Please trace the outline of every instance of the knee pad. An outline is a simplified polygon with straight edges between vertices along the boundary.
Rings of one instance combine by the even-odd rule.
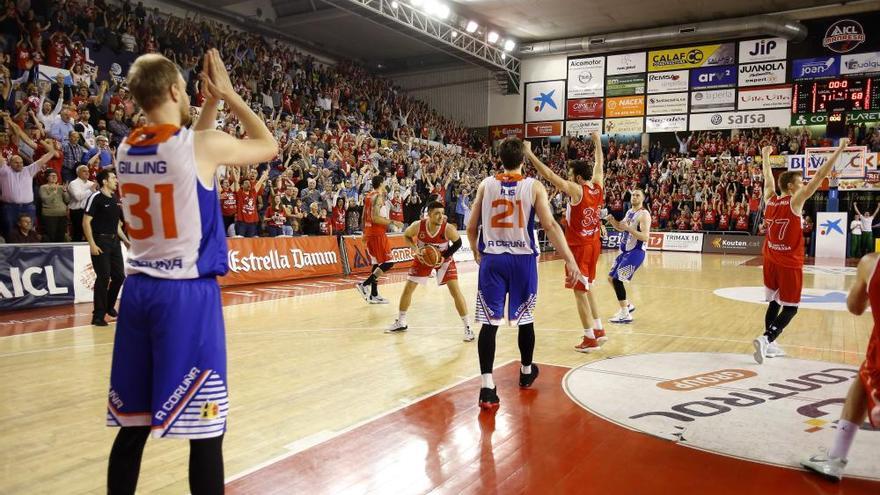
[[[394,265],[394,262],[386,262],[379,265],[378,264],[379,269],[385,272],[389,271]]]

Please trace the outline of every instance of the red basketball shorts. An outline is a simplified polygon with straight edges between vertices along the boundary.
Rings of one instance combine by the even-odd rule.
[[[567,277],[565,288],[581,291],[589,291],[590,287],[596,282],[596,269],[601,249],[601,243],[592,243],[589,244],[569,246],[572,252],[573,256],[581,271],[583,278],[572,283]]]
[[[392,260],[390,244],[387,235],[372,235],[370,236],[365,236],[364,239],[368,255],[372,264],[381,264]]]
[[[765,258],[763,265],[763,274],[765,290],[765,300],[769,302],[774,301],[783,306],[795,306],[799,305],[801,298],[801,293],[803,282],[803,268],[790,268],[781,266]]]
[[[420,284],[426,284],[435,268],[424,264],[415,259],[408,273],[408,280]],[[436,268],[436,276],[438,285],[444,285],[453,280],[457,280],[457,268],[454,260],[450,259],[444,261],[440,266]]]

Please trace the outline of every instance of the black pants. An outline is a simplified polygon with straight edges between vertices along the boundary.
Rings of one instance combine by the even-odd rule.
[[[224,226],[224,235],[228,235],[229,230],[229,226],[235,224],[235,217],[234,215],[226,216],[224,214],[223,218]]]
[[[71,235],[71,242],[84,242],[83,223],[84,209],[70,209]]]
[[[97,256],[92,255],[91,259],[96,276],[94,288],[94,300],[93,319],[101,319],[106,315],[107,310],[114,307],[125,278],[123,260],[120,242],[116,235],[100,234],[95,234],[94,238],[97,245],[103,252]]]
[[[66,242],[67,225],[68,221],[67,216],[44,216],[43,219],[44,228],[46,236],[43,241],[50,242]]]

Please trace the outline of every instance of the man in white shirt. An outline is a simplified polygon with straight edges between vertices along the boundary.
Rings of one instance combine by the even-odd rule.
[[[89,123],[90,115],[90,111],[83,104],[78,111],[78,119],[75,123],[74,128],[79,132],[83,139],[86,148],[91,149],[96,146],[95,132],[93,126]]]
[[[858,204],[854,203],[855,209],[861,224],[862,234],[860,238],[860,248],[857,254],[860,257],[868,253],[874,252],[875,248],[874,244],[873,227],[873,221],[874,219],[880,211],[880,203],[878,203],[874,211],[869,215],[866,210],[863,214],[859,209]]]
[[[855,258],[860,257],[860,249],[862,229],[860,220],[858,214],[851,222],[849,227],[850,229],[850,257]]]
[[[96,189],[96,183],[89,180],[89,168],[83,164],[76,168],[77,178],[70,182],[68,186],[68,192],[70,196],[69,211],[70,209],[71,235],[72,242],[80,242],[84,241],[83,222],[84,209],[89,197]]]
[[[33,177],[45,168],[48,161],[53,157],[55,153],[45,153],[40,159],[25,167],[22,157],[17,154],[13,155],[8,162],[0,156],[0,205],[0,232],[4,237],[8,238],[9,233],[19,221],[19,217],[23,214],[28,215],[31,219],[31,223],[35,225],[36,217],[36,209],[34,200]]]

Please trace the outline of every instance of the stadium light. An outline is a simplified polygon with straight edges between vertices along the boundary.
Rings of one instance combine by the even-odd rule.
[[[410,0],[410,3],[415,7],[420,7],[424,4],[424,0]]]
[[[494,31],[490,31],[487,37],[488,42],[492,44],[496,43],[497,42],[499,38],[499,34],[498,33]]]
[[[515,48],[516,44],[513,40],[509,39],[505,41],[504,46],[504,50],[508,52],[512,51]]]
[[[399,3],[397,1],[393,1],[391,2],[391,6],[393,9],[397,9],[399,7]]]
[[[454,38],[456,38],[458,36],[458,32],[454,30],[451,33],[451,37]]]
[[[466,26],[466,31],[469,33],[474,33],[479,27],[476,21],[470,20],[468,22]]]
[[[440,4],[435,8],[435,13],[439,18],[444,20],[449,18],[450,14],[450,8],[444,4]]]
[[[501,58],[502,60],[506,60],[507,56],[506,53],[502,53]]]

